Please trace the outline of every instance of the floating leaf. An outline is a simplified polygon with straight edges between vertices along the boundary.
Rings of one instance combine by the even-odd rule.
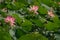
[[[40,34],[36,32],[35,33],[27,34],[23,36],[22,36],[17,40],[49,40],[47,38]]]
[[[0,40],[12,40],[10,34],[8,32],[4,31],[3,27],[2,29],[0,25]]]
[[[32,23],[28,20],[24,19],[24,21],[21,25],[24,30],[29,31],[30,31],[32,27]]]

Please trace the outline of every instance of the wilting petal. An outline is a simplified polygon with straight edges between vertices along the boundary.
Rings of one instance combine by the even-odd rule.
[[[52,11],[48,11],[48,15],[52,17],[56,17],[55,16]]]

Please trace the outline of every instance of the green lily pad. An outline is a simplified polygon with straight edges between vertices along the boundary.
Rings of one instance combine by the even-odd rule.
[[[27,34],[23,36],[22,36],[17,40],[49,40],[47,38],[37,32],[29,34]]]

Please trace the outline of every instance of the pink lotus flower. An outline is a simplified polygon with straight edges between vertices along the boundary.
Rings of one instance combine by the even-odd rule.
[[[52,11],[48,11],[48,15],[52,17],[56,17],[55,16]]]
[[[31,11],[37,14],[39,13],[37,12],[39,7],[34,5],[32,7],[31,5],[29,11]]]
[[[5,22],[11,24],[9,25],[14,26],[15,20],[16,19],[11,16],[7,16],[5,19]]]

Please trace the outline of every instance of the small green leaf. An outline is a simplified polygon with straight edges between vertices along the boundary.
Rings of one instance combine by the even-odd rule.
[[[26,34],[24,31],[18,28],[16,31],[16,33],[15,33],[17,38],[18,38]]]
[[[38,10],[40,14],[46,14],[47,13],[47,9],[41,6],[40,6],[39,10]]]
[[[32,22],[37,26],[42,27],[43,26],[43,22],[42,24],[41,20],[37,19],[33,19]]]
[[[21,25],[24,30],[29,31],[30,31],[32,27],[32,23],[28,20],[24,19],[24,21]]]
[[[55,31],[59,28],[58,24],[50,22],[46,23],[48,24],[45,24],[46,29],[50,31]]]

